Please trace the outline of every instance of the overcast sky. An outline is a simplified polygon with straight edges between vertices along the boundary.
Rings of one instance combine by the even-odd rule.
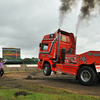
[[[48,34],[53,33],[59,28],[59,7],[61,4],[60,0],[0,0],[0,53],[2,58],[2,47],[10,47],[21,48],[21,58],[25,58],[38,57],[39,49],[39,44],[41,41],[44,35]],[[89,25],[85,27],[81,27],[78,33],[77,48],[77,53],[79,54],[85,52],[89,50],[100,50],[100,16],[98,13],[95,18],[94,18],[89,21]],[[76,24],[78,19],[77,18],[79,13],[80,3],[75,7],[75,5],[72,11],[69,15],[67,15],[62,25],[61,29],[65,31],[74,33],[75,35],[76,29]]]

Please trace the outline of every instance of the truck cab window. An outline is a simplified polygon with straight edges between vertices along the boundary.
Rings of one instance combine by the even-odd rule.
[[[42,44],[42,46],[41,50],[48,50],[48,44]]]

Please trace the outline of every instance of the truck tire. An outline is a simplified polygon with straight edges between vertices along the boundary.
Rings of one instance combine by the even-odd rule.
[[[50,65],[46,63],[45,65],[44,63],[43,72],[46,77],[47,76],[51,75],[51,69]]]
[[[91,67],[87,66],[84,66],[80,68],[78,72],[78,76],[77,76],[80,83],[84,85],[91,86],[89,85],[94,85],[98,82],[99,78],[97,74]]]

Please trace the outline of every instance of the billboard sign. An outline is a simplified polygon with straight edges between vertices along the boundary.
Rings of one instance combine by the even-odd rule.
[[[2,48],[2,51],[3,59],[7,59],[7,61],[20,61],[20,48]]]

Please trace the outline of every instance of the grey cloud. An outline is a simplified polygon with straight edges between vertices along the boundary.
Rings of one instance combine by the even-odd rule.
[[[44,0],[45,1],[35,0],[2,0],[0,4],[0,32],[1,48],[4,47],[17,47],[21,48],[22,56],[23,57],[27,56],[26,57],[30,55],[31,56],[36,56],[38,55],[39,43],[42,39],[44,35],[55,30],[56,31],[54,27],[57,27],[58,23],[57,22],[58,15],[57,14],[58,12],[55,13],[51,11],[53,10],[51,9],[55,9],[53,11],[57,10],[54,8],[58,6],[55,6],[57,0],[54,2],[54,0],[50,1]],[[53,3],[52,5],[52,1]],[[27,52],[29,53],[26,53]]]
[[[59,0],[20,0],[0,0],[0,48],[5,47],[16,47],[21,48],[22,58],[27,57],[34,57],[32,56],[38,57],[39,49],[39,44],[41,41],[44,35],[52,33],[56,31],[59,27],[59,6],[61,5]],[[66,19],[65,20],[62,26],[62,29],[69,32],[75,32],[75,25],[77,20],[76,11],[68,16],[70,17]],[[86,36],[89,37],[93,31],[92,31],[91,33],[91,28],[88,28],[87,30],[81,29],[79,32],[78,36],[82,38],[86,38]],[[85,47],[81,46],[81,42],[79,40],[78,42],[78,49],[77,47],[78,52],[79,52],[86,49],[83,49],[88,47]],[[98,28],[98,32],[99,34],[100,30]],[[90,37],[93,38],[94,35]],[[94,41],[94,43],[96,39],[95,37]],[[87,42],[91,44],[88,40]],[[97,27],[96,25],[95,23],[95,27]],[[93,32],[97,32],[97,31],[95,31]],[[87,31],[88,30],[88,32],[85,32]],[[85,43],[84,45],[86,45]],[[89,34],[86,34],[87,33]]]

